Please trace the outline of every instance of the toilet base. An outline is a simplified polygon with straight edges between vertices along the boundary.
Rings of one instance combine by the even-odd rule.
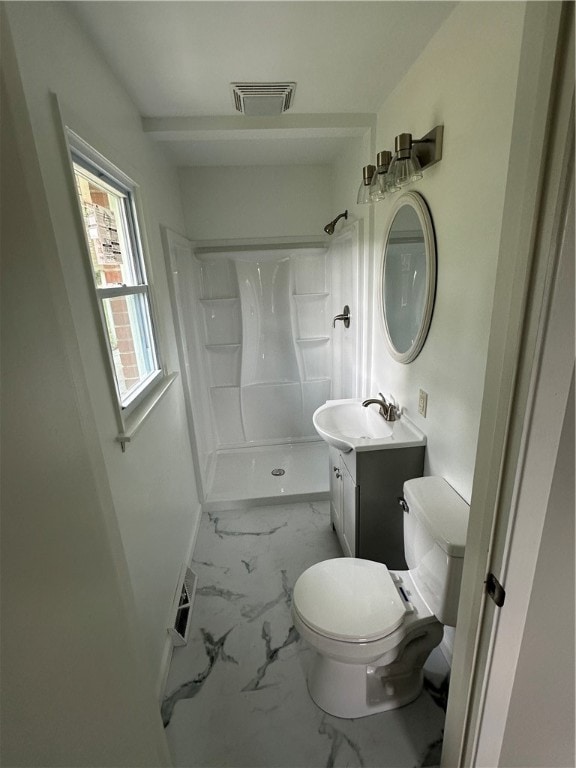
[[[424,664],[431,652],[442,640],[443,628],[439,622],[427,626],[427,631],[407,638],[397,647],[392,649],[372,664],[356,664],[339,661],[314,651],[314,656],[308,674],[308,688],[312,699],[322,710],[334,716],[349,719],[362,717],[401,707],[416,699],[422,690]]]

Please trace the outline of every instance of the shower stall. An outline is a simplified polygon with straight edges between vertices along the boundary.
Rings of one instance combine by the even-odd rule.
[[[353,396],[349,360],[344,367],[341,354],[357,335],[357,328],[345,329],[342,322],[333,327],[332,318],[342,310],[342,290],[346,289],[346,304],[355,304],[353,295],[354,271],[353,236],[348,245],[303,247],[296,245],[256,247],[196,248],[179,236],[167,231],[167,253],[189,418],[195,438],[196,471],[205,509],[220,510],[232,505],[279,500],[314,500],[328,496],[327,447],[318,437],[312,423],[312,413],[329,398]],[[339,264],[337,278],[332,274],[331,259]],[[348,276],[344,267],[349,261]]]

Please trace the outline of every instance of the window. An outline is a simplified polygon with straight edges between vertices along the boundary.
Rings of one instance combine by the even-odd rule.
[[[75,183],[86,234],[91,267],[120,408],[126,413],[133,409],[146,395],[162,374],[152,316],[149,291],[133,197],[134,185],[122,174],[114,169],[93,152],[93,157],[81,151],[71,142]]]

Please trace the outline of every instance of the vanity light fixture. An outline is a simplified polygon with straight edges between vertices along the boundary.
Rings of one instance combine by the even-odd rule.
[[[370,197],[372,201],[382,200],[388,192],[389,180],[388,170],[392,159],[392,153],[389,151],[380,151],[377,156],[377,166],[376,171],[373,175],[370,187]]]
[[[373,177],[376,170],[375,165],[368,165],[363,168],[363,178],[358,191],[357,200],[357,204],[368,204],[372,202],[370,195],[370,189]]]
[[[438,162],[442,156],[443,126],[437,126],[420,139],[414,140],[410,133],[402,133],[395,137],[395,155],[388,172],[391,181],[390,188],[394,192],[409,183],[421,179],[423,170]]]
[[[443,130],[444,126],[438,125],[420,139],[413,139],[412,134],[402,133],[395,137],[395,151],[394,156],[388,151],[379,152],[377,158],[377,170],[372,166],[365,166],[363,170],[363,180],[358,193],[357,203],[367,203],[382,200],[390,193],[398,191],[407,184],[422,178],[422,171],[430,167],[442,159]],[[370,187],[367,196],[366,187]]]
[[[390,187],[391,191],[397,191],[403,186],[413,181],[416,181],[422,178],[422,172],[420,163],[416,154],[413,150],[413,145],[412,134],[404,133],[395,137],[395,155],[390,167]]]

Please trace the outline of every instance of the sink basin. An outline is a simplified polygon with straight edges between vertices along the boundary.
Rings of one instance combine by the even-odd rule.
[[[377,404],[363,407],[360,399],[344,399],[342,400],[330,400],[318,408],[313,415],[313,423],[317,432],[326,442],[344,452],[357,451],[368,451],[422,445],[426,444],[426,437],[403,415],[398,421],[388,422],[381,416]]]

